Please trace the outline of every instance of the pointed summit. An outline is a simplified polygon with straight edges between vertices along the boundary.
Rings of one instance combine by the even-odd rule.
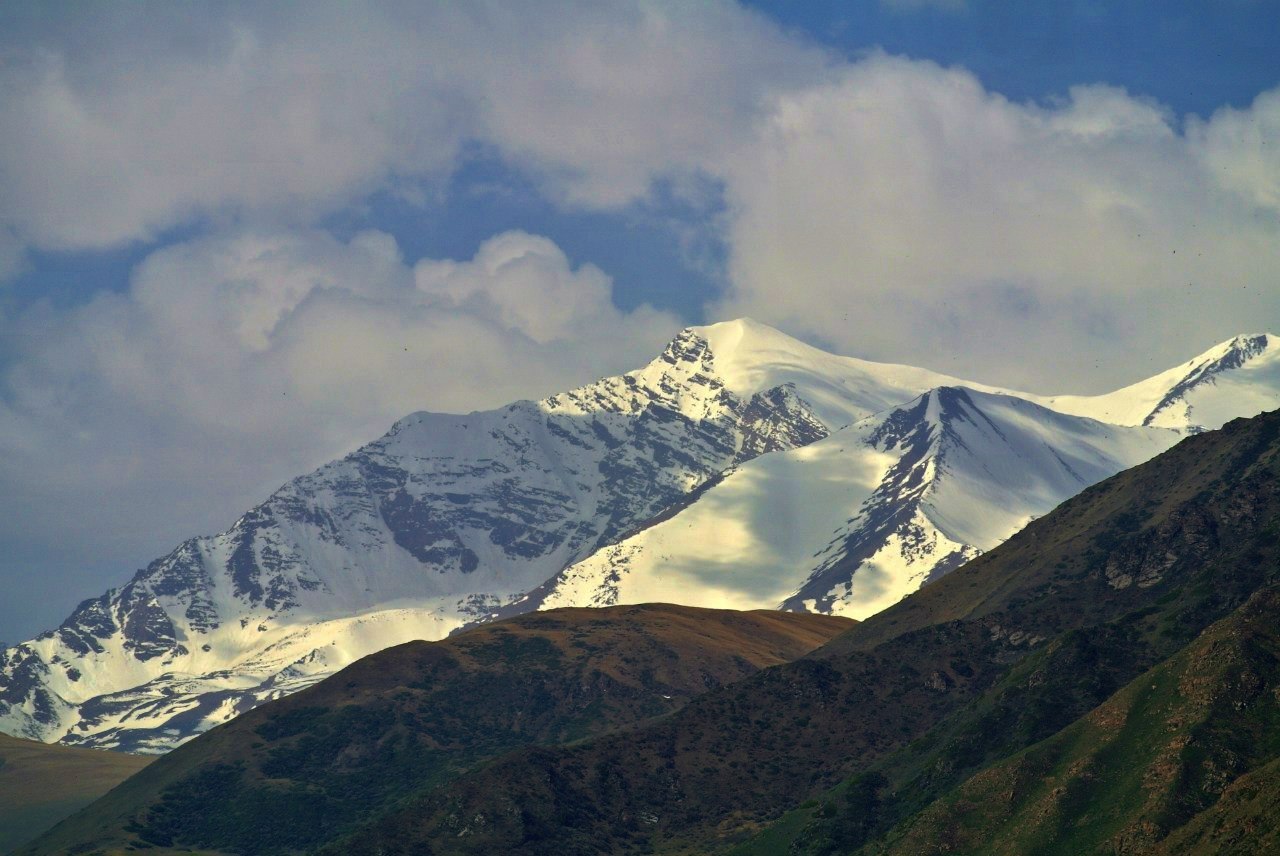
[[[1156,453],[1180,433],[1143,426],[1211,426],[1280,406],[1280,349],[1271,335],[1239,336],[1166,373],[1105,397],[1050,399],[1009,394],[921,369],[833,355],[748,318],[682,330],[648,366],[541,399],[463,415],[418,413],[399,421],[389,434],[281,488],[220,535],[189,539],[118,587],[84,602],[61,627],[0,652],[0,731],[94,747],[158,753],[269,698],[300,690],[362,655],[409,639],[441,637],[464,624],[547,605],[659,600],[747,608],[779,604],[866,616],[1010,533],[1085,485]]]
[[[829,428],[847,425],[916,397],[924,391],[941,386],[961,385],[986,391],[1000,391],[917,367],[883,363],[832,354],[760,322],[745,317],[713,324],[686,328],[671,345],[688,349],[690,340],[704,341],[714,374],[732,392],[744,398],[789,384]]]
[[[1228,353],[1239,353],[1248,358],[1259,355],[1276,346],[1280,338],[1274,334],[1262,333],[1240,334],[1222,343],[1212,350],[1221,349]]]

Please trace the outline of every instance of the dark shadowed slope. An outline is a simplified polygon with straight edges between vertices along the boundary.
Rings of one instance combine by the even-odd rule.
[[[93,801],[131,775],[145,767],[153,759],[119,753],[56,746],[0,735],[0,853],[7,853]]]
[[[61,852],[74,846],[120,848],[129,844],[184,845],[246,853],[301,851],[333,838],[419,789],[445,781],[477,763],[522,746],[570,741],[675,710],[697,695],[806,653],[854,624],[848,620],[824,616],[700,609],[657,604],[599,609],[565,609],[527,615],[475,629],[440,642],[406,644],[369,656],[312,688],[249,713],[179,748],[105,799],[60,826],[28,852]]]
[[[523,750],[436,789],[332,848],[334,853],[473,853],[706,852],[732,846],[807,798],[820,795],[842,778],[870,775],[872,812],[840,853],[881,835],[981,769],[1060,731],[1237,608],[1278,576],[1276,528],[1280,519],[1280,413],[1272,413],[1189,439],[1165,455],[1089,489],[992,552],[805,658],[696,699],[673,716],[572,747]]]

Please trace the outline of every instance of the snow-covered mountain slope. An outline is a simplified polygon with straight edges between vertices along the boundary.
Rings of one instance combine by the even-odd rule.
[[[1097,396],[1059,396],[1035,399],[1053,409],[1117,424],[1168,427],[1198,430],[1219,428],[1232,418],[1253,415],[1280,407],[1280,337],[1266,333],[1239,336],[1221,343],[1182,365],[1111,393]]]
[[[1163,451],[1184,435],[1171,429],[1120,427],[1058,413],[1018,398],[941,386],[904,405],[861,421],[809,446],[752,460],[712,486],[692,506],[566,569],[528,597],[539,608],[648,602],[678,595],[684,604],[744,609],[780,607],[863,618],[891,605],[924,583],[996,544],[1085,487]]]
[[[132,750],[156,750],[217,721],[189,713],[192,697],[214,691],[238,699],[219,708],[225,716],[277,690],[284,675],[319,677],[358,656],[410,638],[434,638],[492,611],[682,500],[711,478],[756,455],[806,444],[830,432],[790,386],[753,387],[741,396],[718,378],[705,336],[684,330],[650,366],[537,402],[519,402],[501,410],[460,416],[419,413],[402,420],[382,439],[287,485],[220,535],[191,539],[138,573],[127,585],[82,604],[61,628],[0,653],[0,730],[23,736]],[[387,620],[390,609],[412,609],[415,621]]]
[[[1124,431],[996,395],[997,391],[920,369],[830,355],[754,322],[742,320],[682,331],[648,367],[547,398],[468,415],[414,414],[398,422],[386,436],[283,487],[220,535],[192,538],[136,574],[126,585],[84,602],[60,628],[0,652],[0,732],[133,751],[161,751],[270,697],[298,690],[363,655],[403,640],[440,638],[460,626],[540,605],[647,599],[722,605],[764,605],[866,615],[1000,539],[1084,485],[1160,451],[1175,435],[1148,429]],[[1170,414],[1185,404],[1206,425],[1205,413],[1251,415],[1275,400],[1274,337],[1246,348],[1228,344],[1193,378],[1180,369],[1123,393],[1128,413]],[[1100,399],[1043,399],[1072,412],[1121,412]]]
[[[830,354],[750,319],[737,320],[691,329],[695,334],[705,339],[714,358],[716,376],[741,397],[783,385],[790,385],[828,427],[841,427],[908,401],[931,389],[944,386],[963,386],[981,391],[1000,392],[1004,390],[910,366],[880,363]]]

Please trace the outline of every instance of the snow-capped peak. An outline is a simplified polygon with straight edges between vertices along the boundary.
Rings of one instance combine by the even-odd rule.
[[[1027,522],[1092,483],[1158,453],[1181,438],[1178,431],[1137,427],[1124,428],[1057,413],[1023,399],[946,385],[839,430],[809,445],[751,459],[712,485],[698,500],[561,572],[527,599],[524,608],[636,603],[667,598],[677,591],[682,602],[704,606],[745,609],[775,607],[866,617],[1003,540]]]
[[[706,342],[717,377],[735,394],[745,397],[789,383],[830,429],[850,424],[872,414],[900,404],[932,388],[957,384],[994,393],[1000,390],[917,367],[879,362],[832,354],[751,319],[741,318],[716,324],[687,328],[682,334]]]
[[[1254,415],[1280,406],[1280,337],[1267,333],[1238,335],[1222,342],[1180,365],[1108,394],[1093,396],[1057,396],[1039,400],[1053,409],[1117,424],[1168,427],[1196,430],[1216,429],[1234,417]]]
[[[142,570],[126,585],[84,602],[59,629],[0,652],[0,730],[38,738],[137,751],[161,751],[266,699],[301,689],[361,655],[410,638],[438,638],[464,624],[542,605],[588,605],[620,598],[741,607],[774,605],[866,616],[976,553],[1093,481],[1145,459],[1176,440],[1179,432],[1144,426],[1213,426],[1280,405],[1280,350],[1273,335],[1239,336],[1170,371],[1106,396],[1045,398],[1008,393],[922,369],[833,355],[749,319],[683,329],[649,365],[547,398],[464,415],[415,413],[357,452],[290,482],[220,535],[191,539]]]

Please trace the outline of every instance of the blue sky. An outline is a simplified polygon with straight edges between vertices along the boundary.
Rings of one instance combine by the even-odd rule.
[[[967,68],[990,90],[1016,100],[1047,101],[1064,97],[1069,87],[1083,83],[1108,83],[1159,101],[1177,113],[1207,115],[1223,105],[1247,106],[1257,94],[1280,83],[1280,3],[1263,0],[1234,0],[1211,4],[1181,0],[1157,2],[906,3],[844,2],[837,0],[757,0],[745,4],[798,34],[852,59],[872,49]],[[682,248],[677,225],[702,224],[707,210],[651,199],[622,211],[577,210],[556,205],[531,180],[490,152],[477,147],[450,178],[446,192],[428,204],[406,202],[384,192],[332,217],[326,225],[340,233],[372,227],[394,234],[409,256],[468,258],[485,238],[507,229],[530,229],[553,239],[575,260],[594,262],[613,275],[615,300],[626,309],[647,301],[696,323],[708,320],[703,308],[720,288],[722,252],[710,228],[694,248]],[[82,300],[100,289],[126,290],[130,269],[156,246],[189,236],[200,228],[191,225],[169,231],[163,238],[93,252],[37,253],[9,286],[9,299],[21,302],[47,297],[61,304]]]
[[[1024,3],[848,3],[835,0],[761,0],[750,5],[815,39],[853,55],[874,44],[890,52],[964,66],[974,72],[987,87],[1017,100],[1059,97],[1072,85],[1097,81],[1117,85],[1157,99],[1180,113],[1208,113],[1225,104],[1242,106],[1280,79],[1280,61],[1274,46],[1280,26],[1280,8],[1275,3],[1238,0],[1216,3],[1175,0],[1104,2],[1100,0],[1034,0]]]
[[[29,636],[189,535],[219,530],[284,480],[372,438],[413,409],[466,410],[544,394],[641,363],[681,326],[745,313],[830,349],[1035,391],[1101,391],[1164,369],[1239,331],[1280,326],[1279,2],[990,3],[932,0],[771,3],[584,3],[272,7],[242,2],[201,6],[48,4],[0,9],[0,497],[1,640]]]

